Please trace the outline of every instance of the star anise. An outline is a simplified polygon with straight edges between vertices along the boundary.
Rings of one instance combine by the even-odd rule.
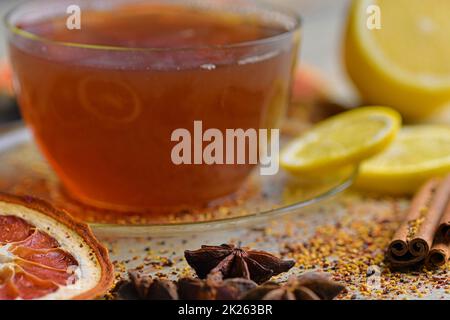
[[[283,260],[269,253],[263,251],[251,250],[244,248],[236,247],[233,245],[223,244],[219,246],[208,246],[204,245],[198,250],[193,251],[185,250],[185,257],[188,263],[196,272],[199,278],[204,279],[211,273],[220,273],[224,279],[229,278],[239,278],[250,279],[259,284],[266,282],[273,276],[287,271],[293,267],[295,263],[293,260]]]
[[[233,279],[228,279],[224,280],[221,284],[216,286],[216,300],[238,300],[242,298],[247,292],[259,286],[253,281],[248,279],[240,278],[235,278]]]
[[[150,276],[140,271],[133,270],[129,272],[130,280],[140,299],[149,300],[178,300],[177,285],[172,281],[164,279],[153,278]]]
[[[248,279],[236,278],[223,280],[222,275],[218,273],[209,274],[206,280],[191,277],[182,278],[177,281],[172,281],[155,277],[153,278],[147,270],[139,269],[129,270],[129,279],[120,281],[111,292],[110,299],[121,300],[176,300],[180,299],[187,300],[238,300],[250,290],[258,286],[254,281]]]
[[[181,300],[238,300],[249,291],[257,287],[257,284],[251,280],[239,278],[229,279],[222,281],[215,281],[208,277],[208,279],[204,280],[196,278],[181,278],[178,282],[178,292]]]
[[[178,286],[178,292],[181,300],[213,300],[215,296],[215,291],[213,287],[207,282],[197,278],[192,278],[188,277],[179,279],[177,284]]]
[[[113,300],[139,300],[141,299],[138,294],[135,288],[131,282],[126,280],[119,280],[121,281],[117,282],[115,286],[110,293],[110,294],[111,295],[106,298]]]
[[[298,277],[291,277],[286,284],[282,285],[272,282],[266,283],[248,292],[243,297],[244,300],[332,300],[346,287],[330,279],[327,275],[319,273],[311,272]]]

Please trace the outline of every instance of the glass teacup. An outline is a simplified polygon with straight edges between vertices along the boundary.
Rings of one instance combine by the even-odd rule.
[[[121,210],[138,210],[203,204],[231,194],[240,188],[254,167],[253,163],[237,164],[178,164],[173,162],[172,151],[177,142],[172,140],[174,131],[183,127],[194,135],[194,122],[201,122],[203,130],[214,128],[224,133],[227,129],[278,128],[288,102],[292,73],[296,61],[300,30],[298,17],[245,0],[239,1],[183,1],[93,0],[87,1],[45,0],[28,2],[17,7],[7,17],[10,56],[14,71],[15,86],[23,115],[43,153],[70,195],[83,202],[97,207]]]

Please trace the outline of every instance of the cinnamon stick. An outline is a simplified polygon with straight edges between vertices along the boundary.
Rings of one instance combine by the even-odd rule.
[[[404,267],[414,265],[423,262],[427,259],[442,217],[447,205],[450,192],[450,175],[443,179],[433,179],[426,183],[418,192],[414,198],[405,220],[395,234],[388,248],[387,257],[393,267]],[[439,245],[438,249],[443,247]]]
[[[442,217],[447,205],[450,193],[450,175],[444,178],[436,190],[434,197],[430,204],[426,218],[420,226],[418,232],[412,240],[411,239],[410,248],[411,252],[416,256],[428,253],[432,245]]]
[[[430,267],[440,267],[444,265],[445,265],[449,258],[450,254],[450,243],[441,240],[437,240],[437,241],[433,246],[427,258],[426,264]]]
[[[450,199],[449,201],[446,210],[443,216],[442,217],[439,228],[438,227],[438,232],[442,238],[443,238],[448,242],[450,242]]]
[[[441,219],[436,236],[435,242],[428,256],[427,261],[427,265],[430,267],[439,267],[444,265],[450,258],[450,200],[449,200],[445,211]]]

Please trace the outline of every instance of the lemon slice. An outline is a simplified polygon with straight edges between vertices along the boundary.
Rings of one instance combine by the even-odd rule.
[[[414,120],[429,116],[450,103],[450,43],[449,39],[450,25],[450,1],[444,0],[355,0],[351,9],[345,40],[345,49],[344,54],[347,70],[352,79],[366,103],[382,105],[388,105],[397,109],[406,117]]]
[[[306,134],[294,140],[281,152],[280,163],[284,169],[293,173],[327,173],[347,166],[356,164],[378,153],[388,146],[396,136],[401,124],[401,117],[397,112],[389,108],[381,107],[363,107],[343,113],[323,121]]]
[[[417,126],[404,127],[400,132],[391,146],[382,153],[364,162],[361,167],[360,174],[355,185],[368,190],[392,194],[412,194],[427,180],[432,177],[437,176],[444,175],[450,171],[450,127],[446,126],[430,125],[421,125]]]

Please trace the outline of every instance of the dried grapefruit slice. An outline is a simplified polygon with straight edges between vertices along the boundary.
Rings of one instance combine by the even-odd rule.
[[[31,299],[90,299],[101,295],[111,287],[114,278],[113,267],[109,260],[107,251],[95,238],[87,225],[76,222],[67,214],[57,210],[43,201],[27,197],[20,197],[0,194],[0,300]]]

